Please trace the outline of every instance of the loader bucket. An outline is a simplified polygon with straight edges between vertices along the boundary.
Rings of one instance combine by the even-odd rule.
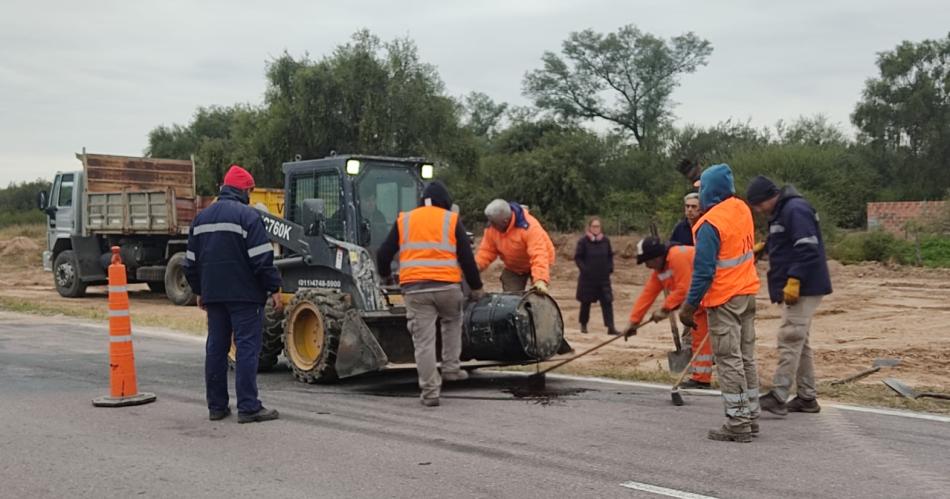
[[[369,328],[355,309],[349,309],[345,315],[334,367],[339,379],[382,370],[389,362],[388,358]]]

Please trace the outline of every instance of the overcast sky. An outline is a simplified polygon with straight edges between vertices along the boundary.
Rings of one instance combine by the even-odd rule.
[[[861,93],[866,78],[875,75],[875,53],[891,49],[901,41],[943,37],[950,29],[950,2],[901,0],[763,2],[759,1],[564,1],[546,0],[281,2],[199,1],[3,1],[0,5],[0,184],[51,176],[55,171],[78,168],[74,155],[84,146],[91,152],[140,155],[146,145],[148,131],[159,124],[187,123],[197,106],[262,102],[265,63],[285,50],[295,55],[323,56],[364,26],[385,40],[404,35],[415,39],[423,59],[437,67],[451,95],[459,96],[478,89],[497,100],[527,105],[520,88],[525,71],[536,68],[544,50],[557,50],[570,32],[590,28],[606,33],[628,23],[665,38],[691,30],[712,42],[714,50],[707,67],[685,77],[675,93],[677,122],[709,125],[731,117],[762,126],[803,115],[824,114],[850,131],[849,115]]]

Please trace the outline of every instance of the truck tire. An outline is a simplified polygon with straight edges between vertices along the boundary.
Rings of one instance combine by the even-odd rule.
[[[53,268],[54,284],[59,294],[64,297],[75,298],[84,296],[86,290],[87,284],[80,280],[78,260],[75,254],[72,250],[64,250],[57,255],[54,261]]]
[[[263,329],[262,347],[259,358],[258,372],[267,372],[273,370],[276,366],[278,362],[278,358],[284,348],[283,341],[284,312],[275,310],[269,299],[264,308]],[[228,360],[229,366],[233,369],[236,365],[236,346],[232,340],[232,346],[228,353]]]
[[[176,305],[185,306],[195,305],[196,298],[186,280],[184,268],[186,257],[185,252],[178,252],[171,257],[166,265],[164,280],[165,293],[169,300]]]
[[[147,284],[150,291],[154,293],[166,293],[166,288],[164,281],[148,281]]]
[[[287,308],[284,330],[284,353],[292,368],[294,375],[298,380],[308,383],[321,383],[336,380],[335,361],[346,310],[351,307],[349,296],[335,290],[313,289],[302,289],[297,291]]]

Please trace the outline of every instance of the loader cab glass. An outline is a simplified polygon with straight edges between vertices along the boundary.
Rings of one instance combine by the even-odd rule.
[[[358,212],[363,227],[360,244],[366,247],[374,254],[395,222],[400,212],[410,211],[416,207],[421,193],[421,185],[409,169],[370,164],[365,166],[365,171],[358,180],[356,186]]]
[[[324,221],[324,233],[328,236],[341,240],[345,239],[345,212],[343,206],[341,177],[336,170],[330,170],[299,175],[292,179],[292,203],[290,207],[289,220],[302,224],[305,216],[305,201],[313,199],[319,199],[323,201],[323,212],[328,215]]]

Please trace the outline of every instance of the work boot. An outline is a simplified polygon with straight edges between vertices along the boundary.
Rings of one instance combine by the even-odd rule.
[[[279,419],[279,414],[277,410],[261,407],[261,409],[254,413],[246,414],[239,414],[238,419],[238,423],[245,424],[243,423],[262,422]]]
[[[760,406],[761,410],[767,411],[780,416],[786,416],[788,413],[788,408],[786,403],[782,401],[770,391],[759,399]]]
[[[580,327],[580,333],[583,334],[588,334],[587,324],[581,324]]]
[[[759,435],[760,430],[759,425],[757,422],[752,422],[751,425],[751,436],[757,438]]]
[[[736,432],[724,425],[720,428],[715,430],[709,430],[708,434],[708,438],[712,440],[743,443],[748,443],[752,441],[752,433],[742,433]]]
[[[607,335],[608,335],[614,336],[622,334],[619,331],[612,327],[610,328],[608,328]]]
[[[435,398],[421,398],[421,402],[423,406],[428,407],[437,407],[440,405],[440,401],[438,397],[433,397]]]
[[[712,385],[708,382],[702,382],[691,378],[679,384],[679,389],[710,389]]]
[[[231,410],[229,407],[222,411],[218,411],[210,410],[209,413],[209,421],[218,421],[223,419],[227,417],[231,414]]]
[[[795,397],[786,404],[787,410],[789,412],[819,413],[821,408],[816,399],[806,399],[799,397]]]
[[[443,372],[441,376],[443,381],[451,382],[456,381],[463,381],[469,379],[469,373],[463,370],[453,371]]]

